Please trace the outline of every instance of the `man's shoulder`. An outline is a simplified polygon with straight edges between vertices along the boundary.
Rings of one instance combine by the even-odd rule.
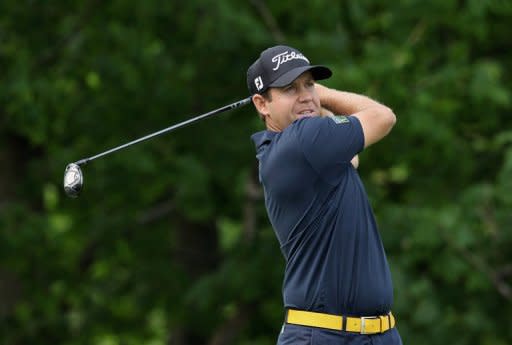
[[[357,122],[357,118],[351,118],[350,116],[340,115],[330,115],[328,116],[315,116],[302,118],[295,121],[286,129],[291,132],[295,132],[301,135],[305,135],[305,136],[322,134],[323,131],[328,131],[339,129],[344,131],[346,130],[350,130],[351,125]]]
[[[342,115],[328,115],[326,116],[317,116],[305,117],[294,121],[293,124],[297,128],[305,127],[305,128],[325,125],[326,126],[336,125],[349,124],[357,119],[350,116]]]

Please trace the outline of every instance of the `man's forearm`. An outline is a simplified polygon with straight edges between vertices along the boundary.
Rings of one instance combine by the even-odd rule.
[[[316,84],[315,87],[320,98],[320,102],[322,106],[335,114],[346,115],[350,115],[375,106],[383,106],[378,102],[373,100],[366,96],[344,91],[335,90],[335,89],[328,88],[320,84]]]

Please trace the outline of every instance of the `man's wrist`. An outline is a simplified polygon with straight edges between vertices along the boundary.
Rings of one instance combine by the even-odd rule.
[[[322,85],[317,83],[316,86],[317,91],[320,101],[321,106],[331,113],[336,113],[336,109],[333,109],[333,104],[332,91],[335,91],[334,90]]]

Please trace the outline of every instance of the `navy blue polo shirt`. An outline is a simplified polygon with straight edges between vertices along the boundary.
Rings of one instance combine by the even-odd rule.
[[[256,146],[260,180],[264,190],[266,209],[286,261],[283,289],[284,307],[328,313],[359,316],[384,314],[390,311],[393,299],[391,275],[375,219],[363,185],[356,170],[349,161],[364,148],[364,135],[359,120],[353,116],[321,117],[316,116],[296,120],[282,132],[262,131],[251,136]]]

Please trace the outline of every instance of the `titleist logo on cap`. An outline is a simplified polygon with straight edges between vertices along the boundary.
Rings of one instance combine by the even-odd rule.
[[[252,95],[257,94],[262,94],[270,87],[283,87],[290,84],[303,73],[310,71],[315,80],[320,80],[329,78],[332,73],[327,67],[316,65],[310,65],[310,61],[298,50],[288,46],[278,45],[265,49],[247,70],[247,84],[249,91]]]
[[[287,51],[273,57],[271,61],[277,64],[276,65],[273,69],[275,71],[279,69],[279,68],[282,64],[292,60],[299,59],[305,60],[308,64],[310,63],[308,59],[301,53],[292,52],[290,53]]]

